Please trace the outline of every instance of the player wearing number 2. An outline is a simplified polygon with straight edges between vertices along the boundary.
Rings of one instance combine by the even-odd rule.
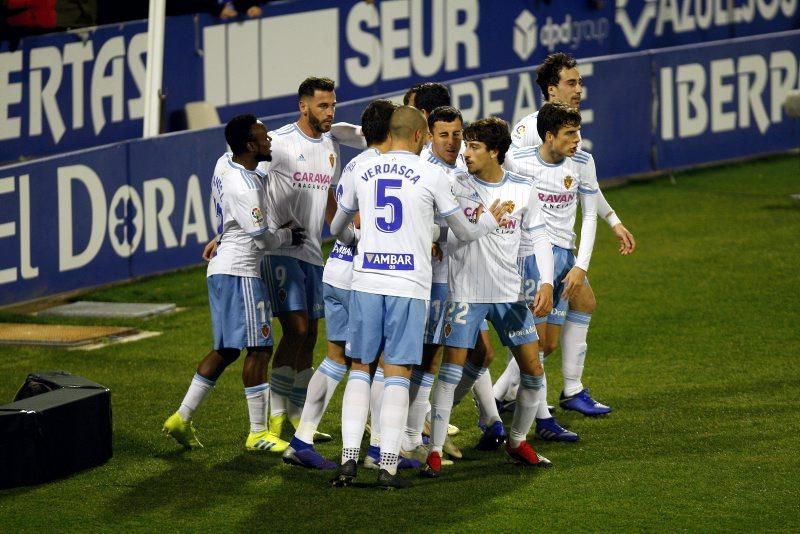
[[[475,345],[481,325],[486,318],[492,322],[503,344],[511,349],[521,369],[521,385],[517,398],[517,405],[506,450],[513,459],[525,465],[549,466],[550,462],[532,449],[526,440],[536,412],[543,371],[538,358],[538,340],[533,317],[521,293],[521,277],[517,269],[516,258],[523,229],[530,232],[541,274],[542,285],[535,299],[535,314],[546,315],[552,306],[553,274],[553,257],[533,184],[529,179],[504,171],[501,165],[511,142],[507,124],[498,118],[487,118],[472,123],[463,131],[466,144],[465,159],[470,175],[453,183],[453,191],[465,215],[470,216],[478,207],[499,199],[511,201],[511,206],[494,231],[481,239],[467,243],[454,236],[449,236],[448,249],[450,254],[448,299],[443,336],[445,351],[433,397],[431,447],[424,474],[438,477],[441,467],[441,452],[457,390],[463,393],[470,389],[481,373],[463,372],[467,354]],[[483,437],[498,436],[498,442],[505,437],[501,421],[495,421]]]
[[[352,395],[353,389],[369,387],[368,367],[383,347],[385,384],[381,409],[381,447],[378,486],[382,488],[404,488],[411,483],[397,475],[398,457],[408,410],[411,367],[421,362],[427,303],[431,286],[431,236],[435,211],[445,218],[452,232],[462,240],[476,239],[496,228],[502,206],[494,205],[492,217],[478,208],[474,225],[461,212],[442,169],[417,157],[427,137],[427,124],[420,110],[406,106],[395,110],[390,121],[391,145],[388,152],[359,164],[352,170],[353,186],[343,188],[331,229],[343,242],[351,242],[346,230],[355,213],[360,212],[361,232],[353,265],[347,347],[352,358],[352,367],[344,395],[342,419],[343,450],[341,467],[332,482],[336,486],[347,486],[356,475],[356,468],[368,410],[367,402],[351,402],[351,398],[366,398]]]
[[[235,116],[226,126],[224,135],[233,153],[225,153],[217,162],[212,181],[212,200],[215,207],[219,246],[207,269],[207,281],[215,346],[200,363],[179,409],[165,422],[162,430],[186,448],[203,447],[196,436],[191,420],[193,414],[211,390],[227,366],[238,358],[243,347],[247,349],[242,376],[250,419],[251,430],[245,445],[248,450],[283,451],[289,444],[270,434],[266,427],[265,400],[268,394],[267,367],[272,351],[271,310],[265,284],[260,277],[259,264],[265,251],[284,245],[301,245],[305,238],[304,229],[283,227],[272,234],[268,229],[265,191],[262,183],[263,175],[256,170],[257,163],[271,160],[271,140],[264,125],[252,115]]]

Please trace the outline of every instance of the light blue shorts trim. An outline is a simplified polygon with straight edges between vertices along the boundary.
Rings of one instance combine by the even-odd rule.
[[[420,365],[422,356],[422,349],[427,313],[427,301],[413,298],[380,295],[352,290],[349,311],[349,336],[346,348],[347,355],[364,363],[371,363],[383,351],[385,363],[395,365]]]
[[[564,289],[563,280],[575,264],[576,259],[572,251],[553,245],[554,264],[554,275],[553,308],[548,317],[534,317],[536,324],[546,323],[563,326],[569,306],[569,301],[561,296]],[[523,278],[523,286],[525,293],[525,297],[529,302],[534,300],[540,277],[534,254],[523,258],[521,274]],[[588,277],[586,283],[588,284]]]
[[[479,331],[487,318],[492,323],[503,345],[509,347],[519,346],[524,344],[539,341],[532,315],[524,301],[512,303],[460,303],[449,301],[446,310],[443,342],[445,346],[471,349],[475,347]]]
[[[272,313],[263,280],[256,278],[218,274],[207,277],[207,283],[215,350],[224,349],[241,349],[247,347],[264,347],[273,345],[271,330]]]
[[[447,299],[448,287],[448,283],[433,283],[431,287],[431,292],[424,340],[424,344],[431,344],[440,345],[442,342],[442,333],[444,325],[444,313]]]
[[[328,341],[337,342],[343,342],[347,341],[349,315],[350,290],[342,289],[323,283],[323,294],[325,309],[326,337]]]
[[[291,311],[307,311],[310,319],[318,319],[324,316],[324,306],[322,284],[323,266],[318,266],[289,256],[265,256],[261,265],[262,276],[268,287],[273,309],[276,315]]]

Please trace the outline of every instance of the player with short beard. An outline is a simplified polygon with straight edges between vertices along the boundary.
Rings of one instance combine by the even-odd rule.
[[[340,172],[339,141],[343,138],[332,135],[336,101],[333,81],[327,78],[309,77],[300,84],[298,91],[299,119],[269,134],[273,140],[273,160],[259,167],[267,176],[267,191],[272,225],[280,225],[287,221],[296,221],[308,231],[308,238],[302,247],[277,249],[264,258],[262,273],[270,291],[274,312],[281,324],[283,335],[276,349],[273,364],[273,381],[270,393],[270,429],[279,436],[287,417],[296,429],[304,405],[308,384],[313,373],[312,363],[318,328],[318,321],[324,314],[322,287],[323,258],[321,248],[321,236],[324,222],[331,219],[335,210],[334,188]],[[356,145],[364,147],[363,140],[355,133]],[[317,440],[331,439],[329,435],[317,434]],[[345,129],[351,132],[356,128],[345,124]]]
[[[268,229],[266,196],[257,164],[271,160],[271,139],[264,125],[252,115],[235,116],[225,127],[225,137],[232,150],[217,160],[212,181],[212,200],[215,208],[219,246],[207,269],[209,300],[214,338],[214,347],[200,363],[180,407],[163,425],[163,431],[186,448],[202,448],[191,421],[193,414],[213,388],[226,367],[238,358],[243,347],[247,349],[242,376],[250,419],[250,432],[245,444],[247,450],[282,452],[289,444],[270,433],[266,425],[265,409],[269,386],[266,380],[268,363],[272,353],[271,310],[265,285],[259,274],[259,264],[265,251],[281,246],[301,246],[305,237],[302,228],[282,228],[272,232]]]
[[[314,435],[331,397],[350,365],[350,361],[345,352],[353,259],[355,247],[337,240],[324,267],[323,278],[327,342],[327,356],[311,378],[299,425],[283,458],[285,463],[316,469],[334,469],[339,465],[322,457],[313,447]],[[341,195],[340,191],[352,185],[352,169],[360,162],[378,155],[387,150],[389,145],[389,119],[397,106],[388,100],[375,100],[367,106],[361,117],[362,129],[368,148],[351,160],[345,168],[337,188],[337,198]],[[371,447],[367,458],[377,469],[380,455],[378,447]]]

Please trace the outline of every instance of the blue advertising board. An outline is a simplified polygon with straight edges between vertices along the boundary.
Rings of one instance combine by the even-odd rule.
[[[124,143],[4,168],[0,172],[0,213],[4,214],[0,226],[0,241],[5,252],[0,258],[0,303],[5,304],[31,299],[83,287],[102,284],[130,277],[129,263],[123,254],[115,253],[119,235],[114,231],[114,221],[120,216],[112,203],[114,192],[127,188],[127,148]]]
[[[266,116],[296,110],[296,89],[307,75],[329,76],[337,81],[339,102],[403,91],[418,81],[442,81],[479,76],[537,65],[552,51],[566,51],[581,59],[800,28],[799,0],[618,0],[614,2],[493,2],[474,0],[383,0],[370,5],[362,0],[341,1],[309,0],[268,5],[264,18],[223,23],[208,14],[167,18],[163,81],[165,125],[169,131],[182,128],[183,108],[187,102],[203,100],[216,105],[223,122],[244,111]],[[23,39],[18,50],[10,50],[8,43],[0,43],[0,162],[58,153],[137,137],[141,134],[147,34],[146,21],[135,22]]]
[[[135,140],[0,168],[0,247],[7,252],[0,260],[0,305],[199,263],[202,247],[213,234],[208,207],[210,177],[214,163],[225,149],[222,128],[174,133],[147,140]],[[800,89],[800,30],[698,46],[694,45],[600,57],[578,63],[585,85],[582,107],[584,147],[594,154],[600,180],[800,148],[800,120],[788,117],[782,107],[787,95]],[[467,121],[493,114],[514,123],[541,105],[541,94],[533,85],[533,66],[470,76],[448,82],[455,104],[461,108]],[[337,110],[337,119],[359,124],[361,113],[371,97],[343,103]],[[296,111],[265,118],[273,130],[296,119]],[[343,151],[344,160],[355,154],[355,150]]]
[[[787,118],[782,107],[787,95],[799,89],[798,76],[800,69],[800,40],[797,32],[737,40],[724,44],[683,47],[652,55],[658,108],[655,138],[658,168],[674,168],[741,157],[747,154],[769,153],[784,148],[800,148],[800,120]]]

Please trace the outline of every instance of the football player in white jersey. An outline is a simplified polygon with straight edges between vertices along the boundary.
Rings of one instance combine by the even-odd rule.
[[[348,311],[352,276],[352,265],[355,247],[337,240],[332,248],[323,272],[323,291],[325,308],[327,343],[327,357],[315,371],[308,386],[308,390],[299,425],[296,432],[283,456],[284,462],[305,467],[319,469],[335,469],[338,464],[325,459],[313,448],[314,434],[333,393],[349,367],[350,362],[345,353],[345,344],[347,340]],[[361,162],[389,150],[389,123],[392,113],[397,106],[388,100],[375,100],[367,106],[361,117],[362,129],[368,148],[351,160],[344,169],[337,188],[337,199],[345,187],[352,187],[352,169]],[[369,456],[377,468],[379,461],[379,451],[370,449]]]
[[[259,264],[265,251],[287,245],[300,246],[305,238],[303,229],[282,227],[273,233],[268,229],[265,193],[257,164],[271,159],[270,137],[264,125],[253,115],[235,116],[226,126],[224,135],[233,152],[224,154],[217,162],[212,181],[212,199],[215,209],[219,244],[216,255],[209,263],[207,277],[214,341],[214,347],[201,361],[180,407],[163,425],[163,431],[187,448],[201,447],[192,424],[192,417],[227,366],[238,358],[243,347],[247,349],[242,376],[250,419],[250,433],[246,441],[246,449],[282,452],[289,444],[268,432],[266,424],[265,399],[268,394],[267,367],[272,352],[271,311],[265,285],[259,274]]]
[[[447,248],[447,226],[444,218],[436,217],[441,230],[432,262],[433,274],[428,318],[424,342],[422,364],[412,371],[408,422],[401,452],[403,456],[424,461],[429,450],[423,444],[421,432],[430,433],[430,393],[441,359],[441,339],[447,295],[448,259]],[[463,121],[460,111],[450,106],[438,106],[427,117],[431,143],[421,151],[420,158],[441,167],[449,177],[451,182],[468,174],[462,153],[463,139]],[[488,331],[482,329],[475,351],[471,351],[470,358],[475,360],[479,369],[485,360],[491,361],[491,346]],[[461,459],[462,453],[448,435],[443,446],[446,455]],[[487,397],[491,400],[491,381],[489,381]],[[427,98],[423,93],[423,102]],[[441,94],[434,90],[434,94]]]
[[[272,161],[261,166],[268,176],[267,192],[273,226],[293,219],[306,229],[308,238],[303,247],[278,249],[265,256],[261,273],[267,282],[275,314],[282,325],[283,335],[275,350],[270,398],[270,429],[279,436],[287,416],[295,428],[299,422],[309,382],[312,375],[313,349],[317,340],[318,321],[324,314],[322,283],[323,261],[320,242],[324,222],[332,217],[335,210],[333,189],[340,171],[339,144],[330,133],[336,104],[334,83],[331,79],[310,77],[302,82],[298,91],[300,116],[298,120],[271,133],[273,156]],[[318,434],[317,441],[331,436]]]
[[[432,421],[432,446],[423,475],[438,476],[441,469],[441,452],[457,388],[466,393],[477,379],[481,368],[472,373],[463,372],[468,350],[474,347],[482,323],[486,319],[492,322],[503,344],[512,350],[520,365],[522,375],[515,414],[506,450],[514,460],[525,465],[547,467],[551,463],[532,449],[525,439],[536,414],[537,391],[541,386],[542,368],[538,358],[538,339],[532,315],[521,293],[521,277],[517,270],[516,261],[522,228],[530,232],[537,251],[537,261],[542,273],[542,284],[536,297],[534,309],[539,316],[548,313],[552,304],[552,256],[534,187],[530,180],[504,171],[501,165],[511,141],[507,123],[495,117],[476,121],[465,128],[464,135],[467,145],[465,158],[470,176],[453,183],[453,190],[465,215],[470,216],[479,205],[502,199],[511,202],[510,209],[493,232],[479,240],[467,243],[454,236],[449,237],[449,290],[444,329],[445,352],[433,398]],[[487,431],[481,441],[505,438],[505,432],[499,419]]]
[[[594,159],[590,154],[577,149],[580,115],[578,111],[563,104],[546,103],[540,111],[537,126],[545,142],[536,148],[514,149],[506,163],[508,169],[532,178],[537,187],[555,260],[556,299],[555,308],[563,310],[566,316],[562,346],[564,390],[561,395],[561,406],[589,415],[598,415],[609,412],[609,408],[592,400],[580,381],[585,357],[588,326],[595,303],[594,295],[586,277],[593,246],[596,222],[586,217],[585,202],[595,197],[598,189]],[[543,409],[537,416],[537,433],[545,439],[560,441],[577,441],[577,436],[570,438],[549,416]],[[538,271],[528,257],[519,262],[524,277],[531,287],[538,283]],[[573,230],[579,197],[581,201],[583,216],[577,260],[573,254],[577,238]],[[554,327],[551,323],[555,315],[551,314],[547,319],[546,336],[550,336]],[[545,346],[541,358],[547,354]]]
[[[559,52],[549,55],[537,70],[537,82],[543,95],[545,102],[561,103],[580,109],[583,87],[583,80],[578,72],[576,60],[567,54]],[[636,246],[634,237],[623,224],[600,191],[598,195],[598,215],[605,219],[616,236],[620,245],[619,250],[622,255],[627,255],[633,252]],[[512,144],[514,148],[533,147],[542,144],[543,140],[538,133],[537,128],[538,111],[523,118],[514,128],[512,132]],[[581,149],[581,142],[579,138],[579,149]]]
[[[583,90],[583,81],[577,69],[577,64],[573,57],[563,53],[555,53],[548,56],[537,70],[537,81],[546,102],[563,103],[579,109]],[[578,380],[570,387],[563,407],[575,410],[586,415],[599,415],[610,412],[610,408],[593,401],[588,392],[579,387],[582,373],[582,364],[578,366],[573,362],[563,361],[563,369],[572,368],[574,373],[578,373]],[[602,190],[598,192],[598,215],[606,220],[619,241],[619,251],[623,256],[634,252],[636,245],[634,237],[622,223],[603,195]],[[541,145],[543,141],[537,130],[538,111],[523,118],[512,130],[512,143],[519,149]],[[510,360],[505,372],[500,376],[495,384],[495,397],[501,405],[514,398],[519,374],[514,362]],[[552,317],[550,317],[547,335],[543,337],[542,349],[546,356],[556,349],[566,317],[566,310],[554,309]],[[564,437],[571,441],[575,438],[571,433],[561,434],[543,430],[539,437],[560,440]],[[568,354],[580,354],[581,350],[568,349]],[[582,145],[579,138],[579,150]]]
[[[360,213],[361,223],[360,236],[353,264],[347,347],[352,358],[352,366],[343,401],[342,428],[343,443],[342,464],[332,483],[336,486],[348,486],[357,475],[357,464],[369,403],[369,365],[383,348],[385,381],[380,421],[381,431],[381,450],[378,486],[382,488],[401,488],[410,486],[410,482],[396,475],[399,451],[408,408],[411,367],[420,363],[427,305],[431,282],[430,234],[436,209],[447,221],[451,231],[463,240],[476,239],[497,228],[497,219],[507,206],[494,203],[491,217],[478,208],[476,224],[470,223],[460,210],[441,169],[419,159],[418,155],[427,136],[427,125],[421,112],[406,105],[395,110],[390,121],[391,151],[357,165],[353,170],[353,187],[343,189],[337,212],[330,229],[346,243],[347,226],[356,212]]]

